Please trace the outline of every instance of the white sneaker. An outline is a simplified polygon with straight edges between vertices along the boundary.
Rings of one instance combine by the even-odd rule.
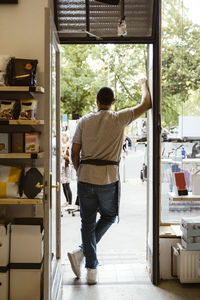
[[[87,278],[86,276],[87,280],[87,283],[90,285],[96,284],[97,282],[97,274],[98,276],[97,271],[97,269],[93,269],[87,268]]]
[[[73,271],[77,278],[80,278],[81,274],[81,264],[83,261],[84,256],[83,254],[83,250],[81,249],[77,249],[79,250],[76,250],[70,253],[69,251],[68,256],[68,257],[71,264],[71,267]]]

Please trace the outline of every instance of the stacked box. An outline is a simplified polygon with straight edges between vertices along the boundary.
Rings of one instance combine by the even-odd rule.
[[[24,151],[24,133],[12,133],[12,152],[15,153],[23,153]]]
[[[0,133],[0,153],[9,153],[10,151],[10,134],[8,133]]]
[[[200,217],[185,217],[181,219],[181,223],[180,228],[182,232],[182,237],[181,242],[183,247],[187,250],[193,250],[200,251]]]
[[[40,151],[39,134],[38,132],[34,132],[30,133],[25,133],[25,152],[28,153],[38,153]]]
[[[9,252],[10,234],[10,225],[8,225],[0,224],[0,300],[8,300],[9,282]]]
[[[41,300],[41,292],[43,260],[43,230],[41,225],[23,225],[15,224],[11,226],[11,238],[10,261],[10,300]]]

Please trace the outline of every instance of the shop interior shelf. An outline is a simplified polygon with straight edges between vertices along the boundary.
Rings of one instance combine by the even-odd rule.
[[[25,99],[30,99],[35,98],[35,93],[44,94],[45,92],[44,88],[40,86],[4,86],[0,86],[0,99],[4,100],[6,99],[10,100],[12,99],[16,100]]]
[[[30,158],[34,159],[43,158],[44,156],[44,152],[41,152],[37,153],[1,153],[0,155],[0,159],[30,159]]]
[[[0,92],[28,92],[43,93],[45,92],[44,88],[40,86],[1,86],[0,88]]]
[[[168,194],[171,200],[176,201],[200,201],[200,195],[194,195],[190,192],[189,191],[188,195],[184,196],[179,196],[174,193],[176,192],[169,192]]]
[[[168,158],[164,159],[161,159],[162,164],[163,163],[174,164],[191,164],[195,163],[196,164],[200,164],[200,158],[189,158],[176,160],[172,159],[167,159]]]
[[[180,237],[181,236],[180,225],[176,225],[162,226],[161,224],[160,229],[160,237],[169,238],[169,237],[172,238]]]
[[[17,204],[24,204],[29,205],[42,204],[42,199],[31,199],[25,198],[27,199],[17,198],[0,198],[0,205],[5,205],[10,204],[8,205]]]
[[[0,120],[0,125],[42,125],[44,124],[44,120]]]

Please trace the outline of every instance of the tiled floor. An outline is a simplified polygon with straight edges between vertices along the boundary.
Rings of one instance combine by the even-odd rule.
[[[118,284],[116,283],[123,284],[127,283],[144,282],[149,283],[149,278],[146,270],[146,266],[144,262],[146,260],[141,256],[137,258],[138,254],[130,251],[126,252],[125,250],[119,252],[118,254],[115,250],[108,252],[98,254],[99,259],[98,276],[100,285],[107,284],[105,285],[112,284]],[[85,279],[86,273],[84,266],[82,268],[82,275],[80,280],[76,280],[72,271],[68,260],[63,262],[63,285],[70,285],[74,284],[79,285],[83,285],[87,284]]]
[[[62,221],[62,247],[63,269],[63,296],[62,300],[153,300],[200,300],[200,287],[197,285],[181,285],[177,280],[161,282],[158,288],[152,285],[147,272],[145,261],[146,227],[146,183],[142,184],[137,178],[122,185],[121,216],[120,224],[114,224],[102,240],[98,245],[99,273],[99,280],[97,285],[92,286],[88,286],[85,279],[85,270],[83,267],[82,278],[79,280],[76,279],[71,269],[67,256],[67,252],[76,248],[80,243],[80,223],[79,212],[74,218],[64,211]]]

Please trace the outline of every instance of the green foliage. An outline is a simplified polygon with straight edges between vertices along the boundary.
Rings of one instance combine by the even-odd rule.
[[[72,112],[77,112],[81,116],[95,109],[96,107],[96,95],[99,89],[103,86],[110,86],[115,92],[116,103],[115,110],[117,110],[135,105],[141,100],[141,93],[136,80],[138,73],[146,73],[145,69],[146,55],[146,46],[142,45],[67,45],[62,47],[62,51],[61,62],[62,66],[61,81],[61,107],[62,113],[67,113],[71,117]]]
[[[191,20],[188,17],[187,11],[182,0],[163,0],[163,11],[162,42],[162,122],[164,127],[169,127],[173,125],[178,125],[178,116],[182,111],[183,104],[186,102],[190,102],[191,91],[199,90],[200,78],[200,42],[199,44],[200,36],[200,26],[197,24],[193,24]],[[188,110],[186,114],[190,115],[190,110]]]

